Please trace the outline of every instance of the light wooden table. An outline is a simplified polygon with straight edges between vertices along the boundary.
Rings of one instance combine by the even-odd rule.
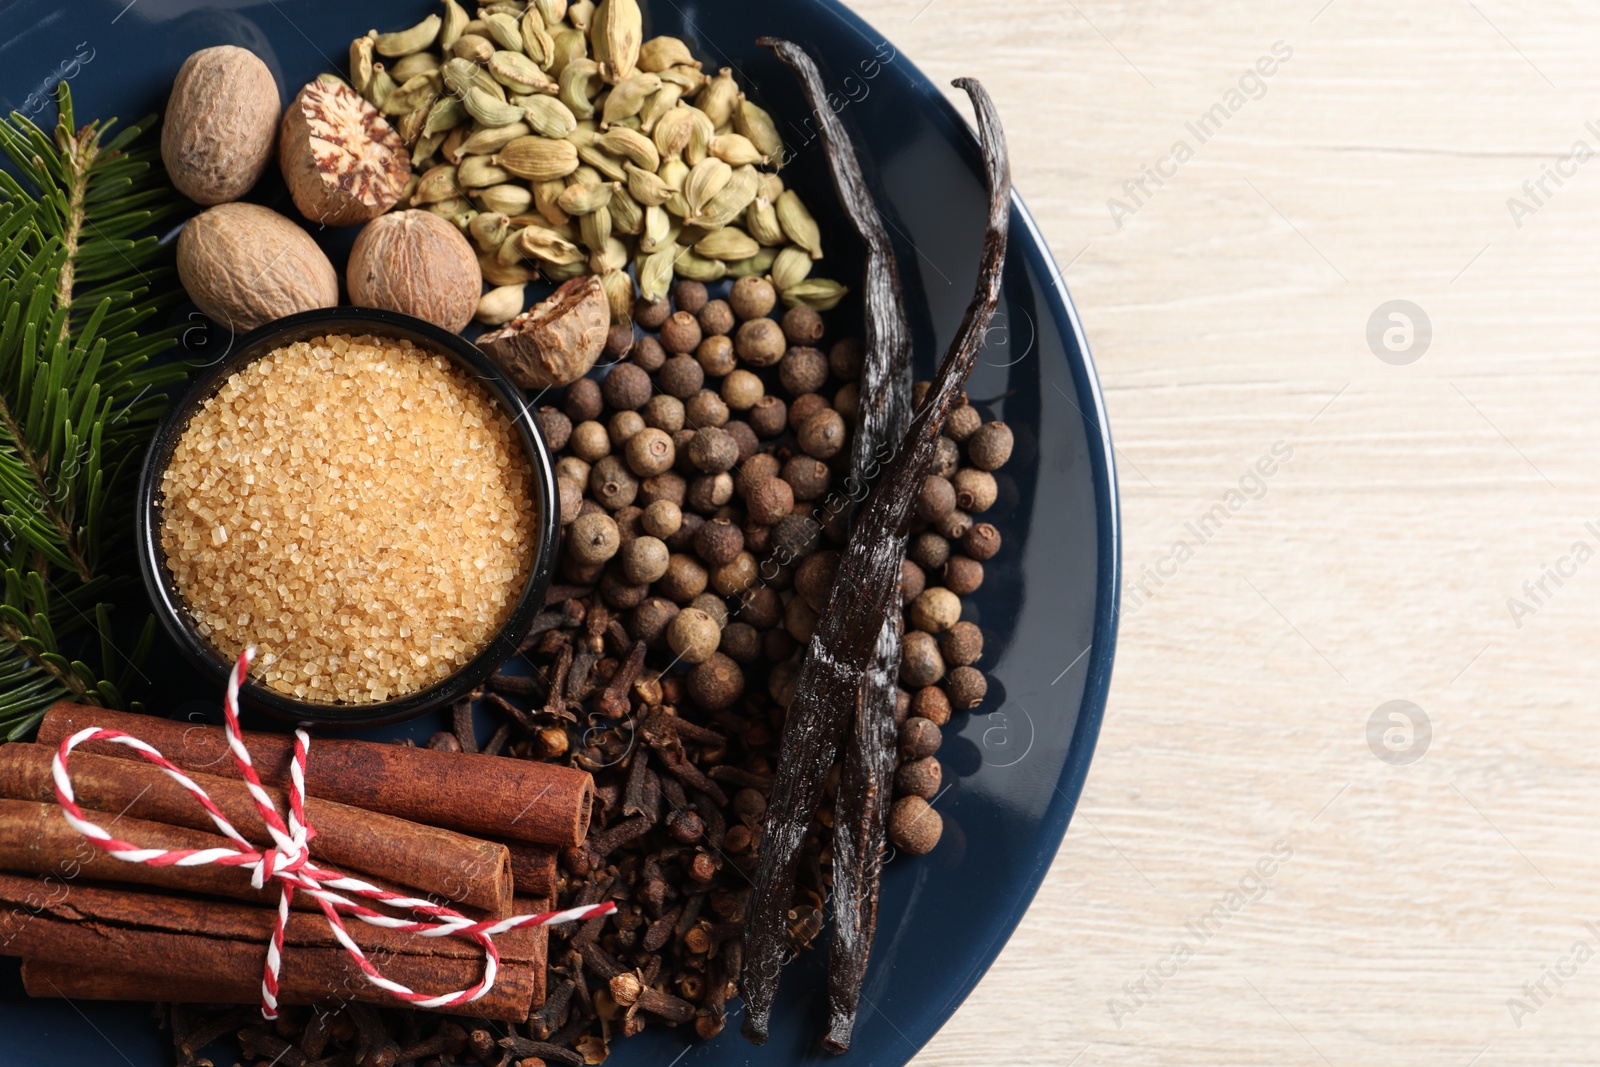
[[[966,1066],[982,1055],[1031,1064],[1440,1064],[1580,1063],[1600,1059],[1600,832],[1600,728],[1594,715],[1600,552],[1600,390],[1595,362],[1600,276],[1600,106],[1600,8],[1582,0],[1188,0],[1184,4],[1101,0],[854,0],[854,6],[940,84],[965,73],[985,81],[1009,125],[1016,181],[1054,247],[1093,344],[1119,450],[1129,592],[1109,710],[1082,804],[1045,888],[995,968],[917,1062]],[[1275,445],[1293,454],[1181,564],[1170,553]],[[1371,346],[1368,320],[1389,301],[1410,300],[1431,322],[1431,342],[1382,315]],[[1231,102],[1227,93],[1275,44],[1293,55]],[[1170,175],[1135,198],[1122,187],[1150,166]],[[1203,142],[1186,124],[1227,103]],[[1164,159],[1182,139],[1193,158]]]

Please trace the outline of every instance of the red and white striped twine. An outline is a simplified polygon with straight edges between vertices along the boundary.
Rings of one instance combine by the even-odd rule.
[[[492,921],[475,921],[446,906],[388,891],[311,862],[308,844],[317,834],[304,820],[304,774],[310,740],[305,730],[296,730],[290,773],[287,818],[281,817],[259,779],[240,732],[237,704],[238,692],[254,656],[254,648],[242,652],[228,681],[224,705],[226,740],[274,845],[260,850],[237,831],[200,786],[148,744],[122,731],[90,726],[64,739],[52,762],[56,796],[69,824],[109,855],[126,862],[185,867],[216,864],[249,870],[255,889],[275,880],[281,889],[273,931],[267,949],[262,982],[262,1014],[269,1020],[278,1015],[278,976],[291,900],[296,892],[305,892],[317,901],[333,934],[372,984],[419,1008],[449,1008],[481,998],[494,986],[500,959],[492,936],[513,929],[589,919],[615,912],[614,902]],[[240,847],[172,850],[142,848],[112,836],[106,829],[87,819],[77,803],[67,769],[69,754],[80,744],[99,739],[131,748],[191,793],[206,810],[219,831]],[[422,994],[383,976],[348,933],[340,913],[352,915],[366,923],[426,937],[465,937],[483,948],[486,962],[480,979],[468,988],[437,995]],[[374,911],[349,896],[375,902],[422,917],[417,922]]]

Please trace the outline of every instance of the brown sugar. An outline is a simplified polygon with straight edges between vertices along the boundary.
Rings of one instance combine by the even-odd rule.
[[[163,475],[161,541],[170,571],[194,625],[227,657],[255,643],[257,681],[278,692],[319,703],[373,703],[414,692],[444,679],[475,656],[505,623],[526,581],[538,538],[529,460],[511,420],[486,391],[447,359],[401,340],[329,335],[279,348],[231,376],[190,420]]]

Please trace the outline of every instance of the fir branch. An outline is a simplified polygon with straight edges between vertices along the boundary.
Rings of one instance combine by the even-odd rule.
[[[154,630],[147,624],[133,657],[120,656],[111,637],[109,596],[128,579],[133,478],[137,461],[164,406],[164,389],[186,377],[183,364],[151,360],[171,347],[177,331],[149,326],[175,296],[169,252],[152,233],[154,225],[180,208],[164,176],[149,119],[108,135],[112,122],[74,126],[69,89],[63,83],[57,94],[59,117],[52,135],[17,113],[0,122],[0,148],[10,160],[10,171],[0,171],[0,515],[7,558],[0,612],[0,729],[9,738],[24,735],[55,698],[118,706]],[[93,666],[74,654],[98,658]]]

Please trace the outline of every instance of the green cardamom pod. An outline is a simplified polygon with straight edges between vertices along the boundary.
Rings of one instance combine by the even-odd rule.
[[[789,308],[804,306],[819,312],[833,310],[848,292],[848,288],[836,281],[829,279],[809,278],[782,290],[782,303]]]
[[[473,63],[475,65],[486,64],[496,49],[495,42],[485,36],[465,31],[450,48],[452,57]]]
[[[433,204],[456,198],[462,195],[462,189],[457,177],[457,167],[449,164],[441,164],[431,168],[422,175],[411,198],[414,205]]]
[[[495,12],[485,16],[483,20],[490,35],[502,49],[518,52],[524,51],[524,44],[516,17],[503,12]]]
[[[739,90],[730,67],[723,67],[717,73],[696,96],[695,105],[710,118],[714,127],[719,128],[729,124],[739,96]]]
[[[448,161],[459,164],[463,158],[459,148],[468,137],[472,126],[471,122],[464,122],[449,130],[439,150],[441,155]],[[464,107],[462,113],[465,120]]]
[[[468,121],[469,117],[461,100],[454,96],[442,96],[430,107],[423,129],[424,135],[448,132]]]
[[[473,87],[462,97],[465,108],[474,119],[483,125],[491,127],[504,126],[524,120],[525,114],[524,109],[497,99],[481,88]]]
[[[492,157],[494,162],[522,178],[540,181],[565,177],[578,167],[578,152],[569,141],[527,135],[513,140]]]
[[[697,107],[688,107],[692,121],[690,138],[683,152],[683,158],[692,167],[708,158],[710,141],[714,138],[716,128],[708,115]]]
[[[678,249],[676,245],[669,243],[645,258],[637,269],[638,281],[641,298],[653,303],[665,298],[674,276],[674,262]]]
[[[639,112],[640,131],[648,135],[652,134],[659,119],[673,109],[681,98],[682,92],[679,87],[671,85],[661,85],[647,100]]]
[[[616,181],[625,181],[626,175],[622,161],[608,152],[596,142],[577,147],[577,152],[581,159],[607,178]]]
[[[567,0],[535,0],[533,7],[537,9],[547,26],[554,27],[565,20],[568,8]]]
[[[413,147],[419,143],[428,113],[428,108],[417,108],[405,114],[397,120],[391,119],[391,124],[405,146]]]
[[[674,190],[655,172],[645,170],[629,163],[626,167],[627,173],[627,184],[630,195],[640,204],[648,207],[664,204],[671,196]]]
[[[643,218],[644,222],[639,242],[640,250],[647,253],[657,251],[665,241],[670,231],[670,217],[663,206],[649,206],[644,209]]]
[[[558,79],[573,59],[587,58],[587,39],[582,32],[571,29],[562,29],[554,35],[552,59],[548,72],[551,76]]]
[[[763,245],[780,245],[786,240],[777,218],[773,204],[759,193],[746,210],[745,225],[749,233]]]
[[[490,186],[507,183],[514,177],[510,172],[492,162],[489,157],[480,155],[464,156],[457,169],[456,179],[462,188],[470,190],[486,188]]]
[[[526,120],[534,131],[545,136],[559,139],[567,137],[577,130],[577,120],[570,109],[554,96],[535,95],[526,99],[523,104]]]
[[[400,57],[424,50],[432,45],[438,37],[442,22],[439,14],[431,14],[415,25],[405,30],[378,35],[374,41],[376,52],[386,57]]]
[[[564,192],[571,177],[567,179],[554,179],[543,181],[536,181],[531,183],[534,210],[551,225],[558,228],[564,226],[570,221],[568,216],[558,205],[559,196]]]
[[[793,245],[782,248],[777,254],[771,266],[771,278],[774,286],[781,292],[794,286],[808,277],[813,263],[809,253]]]
[[[473,210],[469,201],[463,198],[453,198],[451,199],[423,205],[421,210],[426,210],[448,220],[464,229],[471,217],[469,213]]]
[[[678,38],[667,36],[656,36],[641,45],[637,62],[640,69],[648,72],[657,73],[679,64],[699,66],[692,53],[684,41]]]
[[[554,40],[546,28],[545,21],[536,8],[530,7],[523,16],[519,25],[524,53],[543,70],[548,70],[554,59]]]
[[[487,155],[497,152],[512,141],[531,133],[531,128],[524,122],[517,122],[505,126],[481,128],[471,133],[461,142],[459,150],[462,155]]]
[[[591,119],[578,121],[573,131],[568,134],[566,138],[578,148],[592,144],[598,131],[595,122]]]
[[[760,250],[760,245],[756,240],[737,228],[730,225],[716,231],[699,240],[693,247],[696,253],[705,257],[730,262],[735,262],[755,256]]]
[[[497,212],[481,212],[469,225],[470,235],[481,251],[491,252],[497,250],[510,229],[508,216]]]
[[[588,33],[594,22],[596,6],[593,0],[569,0],[567,16],[569,22],[579,31]]]
[[[475,198],[481,210],[513,217],[520,215],[527,211],[532,202],[532,192],[525,186],[510,183],[488,187],[475,192]]]
[[[418,109],[430,107],[439,94],[438,84],[434,76],[427,74],[421,74],[413,77],[402,83],[387,96],[380,110],[386,116],[403,115]]]
[[[577,263],[583,263],[586,257],[577,245],[551,230],[538,226],[529,226],[518,232],[514,242],[518,249],[527,256],[553,265]]]
[[[616,83],[632,75],[636,67],[642,40],[642,13],[636,0],[602,0],[595,13],[591,37],[594,54],[608,82]]]
[[[733,167],[765,163],[769,160],[748,138],[735,132],[713,137],[709,146],[710,153]]]
[[[643,232],[644,224],[644,209],[624,188],[618,187],[614,193],[608,207],[611,214],[614,232],[635,236]]]
[[[522,311],[525,300],[525,284],[499,286],[488,291],[480,297],[475,317],[479,322],[491,327],[503,325],[518,315]]]
[[[556,203],[566,215],[583,216],[605,206],[610,201],[615,187],[608,183],[578,183],[567,186],[557,198]]]
[[[469,60],[458,58],[453,58],[445,63],[440,72],[445,88],[455,95],[464,97],[472,88],[476,87],[502,101],[506,98],[504,89],[488,70]]]
[[[489,60],[487,68],[496,81],[514,93],[531,93],[547,87],[554,88],[554,83],[531,59],[521,53],[502,49],[495,52]]]
[[[603,206],[579,217],[579,231],[585,246],[591,251],[603,250],[612,233],[612,223],[610,210]]]
[[[759,183],[759,173],[751,166],[743,166],[735,169],[728,183],[705,206],[694,221],[699,225],[708,229],[713,229],[728,225],[746,211],[750,203],[754,200]]]
[[[540,272],[545,279],[554,284],[559,284],[566,281],[583,276],[589,272],[586,262],[579,261],[571,264],[547,264],[542,266]]]
[[[365,96],[373,78],[374,52],[375,34],[371,34],[353,39],[350,47],[349,60],[352,88]]]
[[[761,276],[767,274],[773,266],[778,249],[770,247],[762,247],[754,256],[728,265],[728,276],[736,278],[751,276]]]
[[[634,300],[634,286],[632,280],[625,271],[614,269],[600,273],[600,277],[602,288],[606,295],[613,324],[632,324],[632,307]]]
[[[424,51],[411,54],[400,59],[391,66],[390,71],[392,77],[402,84],[419,75],[434,74],[440,70],[441,60],[435,53]]]
[[[673,66],[659,72],[663,83],[674,84],[681,89],[685,97],[691,96],[702,90],[710,80],[701,71],[698,64],[682,65]]]
[[[713,158],[706,158],[691,169],[685,182],[683,192],[689,210],[686,217],[698,216],[707,203],[727,186],[733,175],[733,170],[726,162]]]
[[[793,190],[785,190],[775,202],[777,216],[782,229],[792,243],[810,253],[813,259],[822,259],[822,250],[820,242],[820,231],[816,222],[799,197]]]
[[[442,131],[430,134],[424,133],[417,141],[411,153],[411,164],[414,172],[419,172],[425,170],[435,162],[431,158],[442,143],[446,135]]]
[[[681,249],[675,260],[675,270],[678,275],[695,281],[706,282],[717,281],[727,274],[727,264],[722,261],[703,257],[689,249]]]
[[[615,156],[629,160],[639,167],[654,172],[660,165],[660,156],[652,140],[635,130],[620,126],[614,126],[596,136],[595,144]]]
[[[442,50],[449,53],[462,35],[470,19],[464,8],[455,0],[444,0],[444,13],[437,43]]]
[[[537,280],[540,274],[523,261],[519,254],[516,262],[508,264],[501,263],[496,254],[486,252],[479,255],[478,259],[481,273],[485,281],[494,286],[525,284]]]
[[[595,61],[585,58],[573,58],[559,75],[559,98],[578,119],[589,119],[596,112],[591,98],[592,84],[599,77],[600,67]]]
[[[608,93],[602,106],[602,128],[606,127],[639,114],[646,101],[661,85],[659,75],[641,72],[617,82]]]
[[[782,166],[784,151],[782,139],[775,122],[769,113],[746,98],[741,94],[738,104],[733,113],[733,122],[736,132],[748,139],[763,156],[775,166]]]
[[[674,106],[657,118],[652,133],[652,138],[662,159],[675,159],[680,157],[688,145],[694,125],[694,119],[688,106]]]
[[[622,242],[614,236],[607,241],[603,250],[591,251],[588,261],[590,272],[598,274],[625,269],[628,263],[628,249]]]

